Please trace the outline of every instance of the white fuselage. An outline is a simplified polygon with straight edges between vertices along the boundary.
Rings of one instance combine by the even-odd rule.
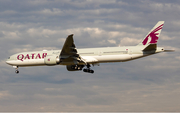
[[[41,51],[30,52],[26,52],[15,54],[9,57],[6,63],[13,66],[16,70],[15,72],[19,74],[18,67],[27,66],[37,66],[46,65],[50,66],[55,65],[66,65],[66,69],[69,71],[78,71],[83,69],[84,72],[93,73],[95,72],[90,68],[91,64],[93,65],[101,63],[116,62],[123,62],[132,60],[137,59],[143,57],[161,52],[167,51],[160,47],[157,47],[157,42],[164,24],[164,21],[159,21],[150,31],[137,46],[114,47],[94,48],[77,49],[74,42],[73,35],[73,34],[68,35],[61,50]]]
[[[142,51],[143,49],[143,47],[139,46],[128,46],[126,47],[114,47],[96,48],[91,48],[81,49],[77,49],[78,53],[82,58],[84,60],[88,63],[91,64],[101,63],[114,62],[122,62],[131,60],[147,56],[153,54],[161,52],[165,51],[163,50],[165,49],[157,47],[156,51],[150,51],[146,52]],[[45,61],[44,60],[47,56],[52,55],[59,57],[59,55],[61,52],[61,50],[52,50],[48,51],[47,50],[43,51],[25,52],[15,54],[9,57],[9,59],[7,59],[6,63],[13,66],[21,66],[19,67],[26,66],[35,66],[46,65]],[[61,62],[59,65],[72,65],[75,63],[73,62],[64,62],[66,63]]]

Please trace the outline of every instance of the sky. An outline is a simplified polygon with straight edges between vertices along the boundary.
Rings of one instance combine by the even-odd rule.
[[[32,112],[77,112],[81,111],[86,112],[97,112],[101,111],[110,112],[134,112],[165,112],[180,111],[180,55],[179,51],[180,45],[180,14],[180,0],[0,0],[0,112],[8,111],[25,112],[29,111]],[[65,66],[51,66],[29,67],[19,67],[20,74],[15,74],[15,69],[5,63],[6,59],[13,54],[20,52],[43,50],[52,50],[61,49],[67,36],[74,33],[75,48],[104,47],[129,46],[133,46],[137,45],[158,21],[165,21],[165,23],[158,42],[158,46],[168,49],[174,49],[176,52],[166,53],[162,53],[131,61],[127,62],[113,63],[104,63],[91,68],[96,72],[93,74],[85,73],[81,71],[73,72],[68,72]]]

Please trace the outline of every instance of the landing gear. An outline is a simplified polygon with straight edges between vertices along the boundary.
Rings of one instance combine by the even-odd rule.
[[[20,72],[17,70],[14,72],[17,74]]]
[[[82,70],[85,72],[92,73],[93,75],[94,72],[95,71],[90,69],[90,64],[85,65],[88,67]]]
[[[12,67],[16,69],[15,72],[17,75],[19,73],[18,66],[14,66]]]
[[[93,75],[94,71],[95,70],[88,69],[83,69],[84,72],[92,73]]]

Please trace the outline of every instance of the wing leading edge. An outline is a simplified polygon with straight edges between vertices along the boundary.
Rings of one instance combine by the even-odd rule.
[[[81,63],[82,64],[86,64],[86,63],[80,56],[77,51],[76,47],[74,43],[73,36],[73,34],[72,34],[67,37],[62,49],[60,55],[60,63],[64,65],[76,65]]]

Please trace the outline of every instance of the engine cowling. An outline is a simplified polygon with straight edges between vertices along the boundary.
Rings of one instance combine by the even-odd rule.
[[[44,59],[44,63],[47,65],[56,65],[60,63],[60,61],[59,56],[55,55],[48,55],[50,56],[46,56]]]
[[[76,71],[83,70],[81,69],[85,66],[83,65],[67,65],[66,67],[68,71]]]

